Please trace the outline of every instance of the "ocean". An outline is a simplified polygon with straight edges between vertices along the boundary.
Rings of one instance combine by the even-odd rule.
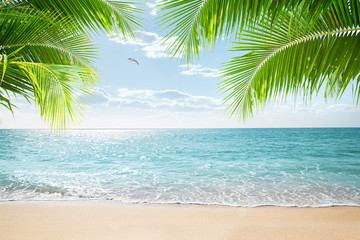
[[[73,200],[105,200],[126,203],[162,203],[221,205],[251,207],[268,205],[277,206],[315,207],[338,206],[360,206],[360,128],[306,128],[290,129],[120,129],[98,130],[69,130],[64,134],[52,133],[47,130],[0,130],[0,201]]]

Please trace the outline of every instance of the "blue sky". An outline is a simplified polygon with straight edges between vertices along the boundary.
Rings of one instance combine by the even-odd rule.
[[[229,118],[219,93],[218,86],[220,80],[216,75],[222,64],[238,54],[227,50],[232,46],[231,40],[223,40],[219,42],[212,53],[206,52],[200,54],[200,60],[187,67],[179,58],[171,59],[165,50],[167,46],[160,43],[163,35],[156,26],[153,1],[147,0],[143,8],[147,11],[145,29],[139,33],[140,37],[137,41],[128,41],[121,36],[111,37],[105,34],[93,37],[95,43],[99,45],[99,59],[94,63],[100,71],[100,84],[94,96],[88,99],[90,104],[82,121],[74,126],[78,128],[149,128],[153,127],[190,128],[204,127],[210,128],[245,127],[360,127],[360,108],[354,106],[350,88],[346,91],[342,99],[325,103],[321,94],[313,99],[312,103],[305,105],[299,97],[297,102],[277,103],[269,104],[263,111],[259,110],[251,119],[241,123],[235,118]],[[39,111],[29,104],[20,99],[17,104],[21,108],[15,111],[14,118],[6,109],[1,109],[0,122],[0,128],[48,128],[39,117]],[[130,56],[139,61],[140,65],[127,61]]]

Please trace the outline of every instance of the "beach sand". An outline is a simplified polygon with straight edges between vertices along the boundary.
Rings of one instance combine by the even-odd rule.
[[[288,239],[295,240],[300,239],[313,240],[317,239],[325,240],[340,239],[353,240],[360,239],[360,207],[297,208],[277,207],[261,207],[251,208],[189,205],[166,205],[134,204],[126,205],[110,201],[99,202],[95,201],[79,202],[66,201],[62,202],[53,202],[6,202],[0,203],[0,240],[7,240],[17,239],[56,240],[64,239],[88,240],[95,239],[99,240],[116,239],[154,239],[158,240],[167,239],[188,239],[205,240],[218,239],[275,240]]]

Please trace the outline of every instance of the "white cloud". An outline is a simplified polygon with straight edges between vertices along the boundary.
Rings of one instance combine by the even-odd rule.
[[[146,57],[151,58],[160,58],[171,57],[171,56],[167,50],[167,47],[173,43],[176,39],[176,37],[172,37],[167,40],[167,41],[163,43],[162,41],[162,37],[155,33],[143,31],[139,31],[138,34],[139,35],[138,39],[134,40],[125,39],[123,35],[119,34],[120,35],[113,37],[115,36],[108,35],[110,39],[111,40],[123,45],[130,45],[136,47],[140,47],[141,49],[144,53]],[[178,55],[174,57],[179,57],[179,55]]]
[[[161,58],[170,57],[170,56],[166,49],[169,44],[162,44],[160,41],[153,44],[148,45],[142,48],[142,49],[147,57],[150,58]]]
[[[200,75],[206,77],[218,77],[218,74],[219,70],[213,68],[203,67],[199,64],[197,65],[193,65],[189,64],[191,65],[178,65],[182,68],[189,68],[186,70],[181,71],[181,74],[193,76],[194,75]]]
[[[90,95],[92,96],[85,96],[86,101],[91,104],[96,103],[94,104],[104,103],[108,102],[111,98],[111,95],[101,88],[98,88],[94,90],[94,92]]]
[[[125,39],[123,34],[119,34],[118,36],[113,36],[109,35],[107,36],[111,39],[110,40],[114,41],[123,45],[145,46],[147,46],[158,42],[162,39],[156,33],[141,31],[138,32],[139,38],[135,40]]]
[[[332,104],[328,106],[327,105],[327,109],[331,111],[338,112],[355,112],[357,110],[354,106],[356,105],[346,104]]]
[[[196,96],[176,90],[168,90],[158,91],[145,89],[133,90],[126,88],[119,88],[115,96],[112,96],[103,90],[99,90],[94,98],[98,100],[96,103],[114,107],[137,109],[148,109],[167,110],[183,112],[224,110],[224,107],[221,103],[222,100],[206,96]]]
[[[158,11],[157,7],[160,1],[161,0],[157,0],[154,2],[147,2],[146,4],[151,10],[150,14],[153,15],[157,15],[157,11]]]
[[[156,14],[157,16],[157,12],[158,10],[157,9],[153,9],[150,13],[150,14],[155,16]]]
[[[151,9],[150,14],[155,16],[157,14],[157,10],[156,7],[155,9],[156,5],[155,3],[146,3],[147,6]]]
[[[146,5],[150,8],[155,8],[156,7],[156,3],[146,3]]]
[[[320,105],[319,103],[310,104],[306,104],[302,102],[300,102],[292,103],[291,101],[287,101],[286,103],[281,104],[280,102],[276,102],[274,103],[272,108],[270,109],[274,112],[283,113],[290,113],[288,112],[297,113],[311,113],[315,114],[332,113],[360,113],[360,109],[355,106],[356,105],[348,104],[324,104]]]

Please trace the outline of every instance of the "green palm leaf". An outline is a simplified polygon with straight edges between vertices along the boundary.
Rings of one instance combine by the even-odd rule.
[[[60,63],[64,64],[68,62],[72,64],[80,64],[86,66],[90,66],[95,56],[94,46],[91,42],[89,36],[80,32],[76,25],[71,22],[69,18],[63,18],[58,14],[39,11],[29,8],[20,8],[16,10],[6,8],[0,12],[1,21],[0,26],[4,31],[1,37],[2,42],[0,49],[4,54],[12,52],[22,46],[22,56],[26,61],[44,62],[56,64]],[[64,54],[60,59],[58,54]]]
[[[100,30],[104,30],[111,33],[117,33],[121,32],[126,37],[134,37],[137,29],[141,28],[143,19],[133,14],[144,12],[140,9],[135,7],[136,3],[105,0],[48,0],[44,1],[34,0],[14,0],[12,1],[8,1],[8,5],[17,4],[22,3],[23,6],[30,6],[35,9],[42,10],[53,13],[53,12],[60,13],[62,17],[73,18],[83,30],[90,29],[96,32]]]
[[[0,10],[0,26],[2,30],[0,34],[0,54],[7,57],[6,65],[0,61],[0,72],[5,72],[3,80],[0,84],[0,104],[11,110],[13,106],[11,97],[20,95],[29,100],[33,99],[40,110],[40,114],[52,128],[63,129],[72,121],[78,121],[85,109],[84,101],[79,96],[90,93],[97,82],[96,70],[92,65],[92,59],[95,55],[94,47],[89,36],[79,30],[78,26],[69,18],[65,18],[55,12],[39,11],[28,7],[2,6]]]
[[[163,30],[173,27],[166,36],[165,41],[175,36],[177,40],[170,45],[169,50],[173,55],[180,54],[184,56],[188,62],[195,60],[199,55],[199,49],[208,47],[212,48],[217,40],[231,35],[233,30],[237,28],[242,28],[247,24],[250,26],[259,21],[263,21],[263,12],[269,13],[267,21],[275,22],[279,20],[282,10],[289,10],[297,11],[301,16],[302,12],[309,12],[313,19],[316,19],[319,14],[330,6],[333,0],[279,0],[273,1],[235,0],[164,0],[159,3],[159,10],[162,15],[159,18],[160,25],[164,26]],[[300,4],[302,7],[303,11],[299,9]]]
[[[89,69],[75,66],[47,64],[24,62],[19,62],[17,65],[31,82],[34,88],[34,94],[35,102],[39,107],[41,115],[46,122],[50,124],[52,128],[63,129],[71,122],[75,122],[79,121],[85,106],[82,102],[79,96],[91,93],[93,85],[89,84],[89,80],[96,78],[89,73]],[[79,78],[88,80],[86,83],[78,80]]]
[[[262,107],[270,100],[281,99],[285,100],[289,96],[296,96],[300,94],[308,101],[313,95],[318,93],[321,86],[325,86],[325,99],[329,97],[339,98],[348,86],[353,86],[355,103],[358,103],[360,94],[359,89],[360,81],[359,77],[360,69],[360,34],[359,17],[360,1],[338,1],[333,3],[329,11],[322,13],[315,23],[311,23],[311,12],[305,9],[301,13],[284,11],[280,13],[278,21],[272,22],[271,18],[264,14],[264,21],[259,22],[252,28],[246,29],[239,33],[233,51],[251,51],[243,56],[236,57],[226,64],[221,76],[227,77],[221,84],[222,93],[226,95],[224,101],[229,103],[228,108],[230,114],[245,118],[252,115],[255,109]]]

